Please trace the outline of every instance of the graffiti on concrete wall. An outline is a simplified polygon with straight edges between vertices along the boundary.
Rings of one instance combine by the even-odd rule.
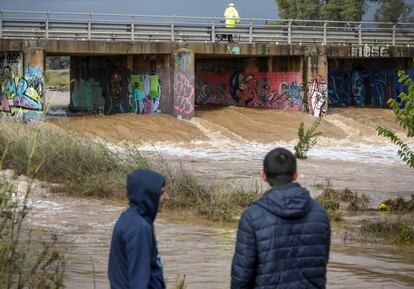
[[[188,76],[180,72],[175,74],[174,85],[174,108],[179,116],[186,118],[190,118],[194,112],[194,104],[193,106],[195,89],[191,80]]]
[[[189,54],[185,53],[178,53],[175,60],[176,64],[175,62],[176,67],[180,67],[180,70],[184,71],[188,71],[190,68],[192,64],[191,61],[192,57]]]
[[[80,110],[84,110],[96,112],[104,112],[105,101],[102,88],[100,83],[92,78],[88,80],[80,79],[81,80],[75,79],[73,81],[73,88],[71,98],[71,109]]]
[[[350,73],[342,71],[338,71],[338,73],[336,74],[329,73],[328,91],[329,99],[330,103],[336,106],[349,106],[352,102],[352,93],[351,95],[352,87],[352,77]]]
[[[43,70],[39,67],[26,66],[24,69],[24,77],[23,74],[23,63],[21,53],[7,53],[5,54],[0,54],[0,111],[15,118],[29,121],[43,118],[43,103],[42,99],[43,91]]]
[[[197,75],[196,90],[196,104],[207,105],[211,104],[214,105],[237,105],[237,100],[233,99],[230,93],[230,83],[231,73],[205,73]]]
[[[0,81],[4,81],[8,79],[12,79],[15,76],[23,74],[22,67],[22,57],[21,53],[6,53],[4,54],[0,54]]]
[[[350,47],[350,56],[353,57],[390,57],[389,47],[384,46],[372,45],[366,45],[364,46],[354,46]]]
[[[41,96],[43,96],[44,89],[43,91],[44,75],[43,70],[41,67],[35,66],[25,66],[24,71],[24,76],[25,78],[30,84],[38,93]]]
[[[28,80],[21,76],[16,76],[13,78],[7,79],[1,82],[0,83],[0,95],[1,101],[0,110],[11,115],[24,120],[29,120],[33,118],[37,119],[42,118],[42,114],[43,106],[41,98],[39,94],[36,90],[31,84]]]
[[[319,77],[315,77],[308,81],[308,95],[309,111],[312,115],[316,117],[325,116],[327,111],[328,99],[328,95],[327,84],[325,80],[322,76],[317,76]]]
[[[161,82],[159,76],[155,74],[132,74],[130,78],[128,87],[129,93],[129,103],[130,111],[136,113],[141,114],[145,114],[150,113],[157,114],[161,112],[159,108],[161,96]]]
[[[387,100],[391,98],[397,99],[399,94],[405,89],[398,81],[397,70],[360,70],[346,71],[341,70],[329,72],[329,88],[328,92],[329,96],[329,102],[335,106],[362,106],[387,107]],[[414,76],[414,69],[410,69],[406,72],[410,75]]]
[[[174,56],[175,60],[174,75],[174,82],[173,87],[174,95],[173,102],[174,114],[179,118],[190,119],[194,114],[195,93],[194,64],[194,56],[189,50],[183,49],[176,52]]]
[[[365,89],[364,88],[364,80],[360,71],[354,71],[352,74],[352,93],[353,99],[355,104],[359,106],[363,106],[364,104]]]
[[[232,73],[219,73],[207,72],[198,75],[196,91],[196,103],[203,105],[211,104],[216,105],[235,105],[247,107],[260,107],[274,109],[301,110],[302,104],[302,94],[301,77],[300,73],[291,72],[247,73],[236,72]]]

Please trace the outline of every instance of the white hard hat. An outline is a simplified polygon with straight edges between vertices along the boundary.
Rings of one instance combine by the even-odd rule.
[[[234,3],[230,3],[229,2],[228,7],[234,7],[235,6]]]

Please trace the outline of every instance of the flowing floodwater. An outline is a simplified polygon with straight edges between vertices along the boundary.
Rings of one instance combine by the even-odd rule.
[[[109,288],[106,275],[108,252],[113,224],[123,209],[121,205],[93,199],[83,200],[62,196],[43,194],[43,197],[37,197],[32,204],[31,224],[45,228],[48,232],[59,233],[59,246],[67,248],[68,257],[66,288]],[[160,251],[164,264],[164,271],[169,285],[176,276],[185,274],[189,289],[214,289],[229,288],[230,267],[235,237],[235,228],[203,224],[190,216],[188,212],[166,212],[160,214],[156,223],[156,230]],[[328,288],[414,288],[414,251],[412,246],[399,248],[373,241],[367,242],[358,238],[350,241],[343,237],[352,238],[352,228],[347,229],[334,227],[330,261],[328,271]]]
[[[119,142],[125,139],[136,144],[145,156],[151,157],[160,153],[172,164],[180,164],[191,170],[205,182],[219,181],[262,191],[267,188],[258,178],[265,153],[276,145],[293,149],[298,121],[310,122],[314,119],[305,114],[230,108],[225,110],[200,111],[191,122],[181,121],[165,116],[150,116],[120,115],[109,117],[74,118],[55,123],[67,129],[79,131],[111,143],[112,150],[122,152]],[[382,200],[400,195],[407,197],[414,193],[414,171],[401,162],[396,154],[396,147],[375,135],[375,127],[382,121],[394,129],[399,129],[392,121],[392,112],[384,110],[342,110],[326,117],[321,127],[323,135],[318,146],[309,152],[309,159],[298,163],[300,182],[309,188],[313,197],[320,192],[317,185],[329,181],[334,188],[347,188],[368,195],[371,200],[371,206],[376,207]],[[59,235],[59,246],[68,249],[67,288],[109,288],[106,276],[108,253],[113,224],[123,209],[124,205],[101,200],[72,198],[45,193],[35,193],[32,205],[31,223]],[[221,225],[200,221],[188,212],[162,212],[155,223],[160,252],[164,262],[164,270],[169,286],[177,275],[186,275],[188,289],[214,289],[229,288],[230,265],[234,247],[236,225]],[[328,271],[328,288],[414,288],[414,246],[398,247],[391,245],[388,241],[363,238],[357,229],[361,219],[386,219],[390,216],[373,212],[346,217],[348,221],[333,226],[331,253]],[[401,217],[412,223],[414,219],[412,214]]]

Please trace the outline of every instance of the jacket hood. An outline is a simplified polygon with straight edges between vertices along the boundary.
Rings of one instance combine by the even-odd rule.
[[[296,183],[290,183],[283,185],[271,189],[260,199],[256,203],[260,206],[271,212],[273,214],[283,218],[299,218],[304,216],[310,211],[312,204],[312,200],[308,190],[302,187]]]
[[[127,180],[127,193],[129,201],[131,206],[136,206],[139,214],[151,222],[154,221],[157,213],[159,204],[159,200],[161,193],[161,189],[165,179],[163,176],[155,172],[148,170],[144,170],[140,169],[133,172],[128,175]]]

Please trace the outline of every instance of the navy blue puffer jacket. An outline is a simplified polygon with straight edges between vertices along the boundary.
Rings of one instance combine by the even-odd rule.
[[[124,212],[120,216],[114,227],[111,244],[108,268],[108,277],[110,281],[111,289],[165,289],[162,267],[158,252],[153,223],[156,217],[162,186],[164,182],[164,177],[154,172],[147,170],[137,170],[127,176],[127,191],[130,204],[129,208]]]
[[[274,187],[242,214],[238,229],[236,246],[232,264],[231,289],[300,289],[325,288],[326,280],[326,267],[329,259],[330,237],[330,224],[325,209],[310,197],[309,192],[296,183],[290,183],[278,187]]]

